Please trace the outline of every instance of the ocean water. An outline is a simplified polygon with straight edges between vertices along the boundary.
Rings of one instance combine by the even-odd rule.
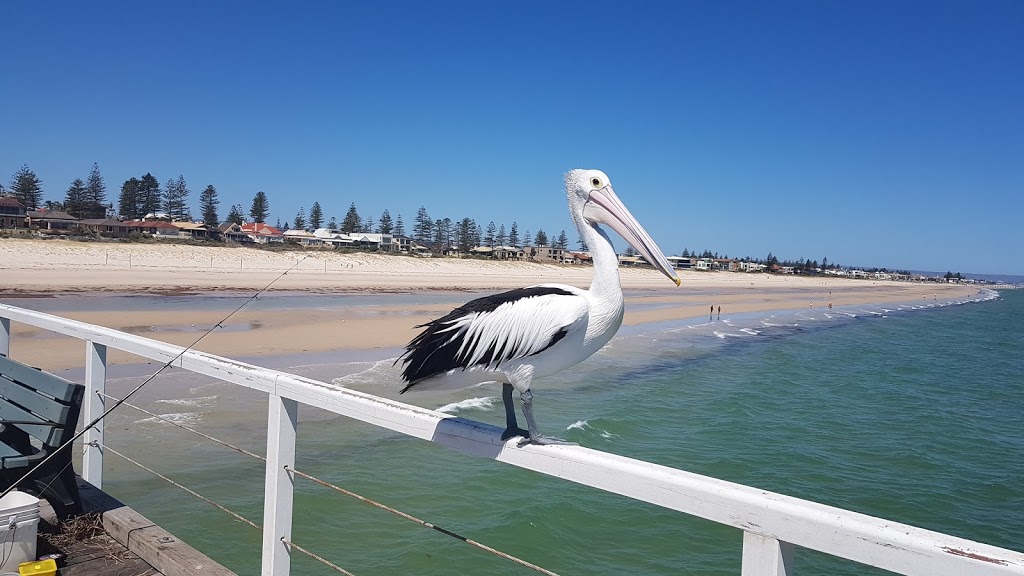
[[[914,302],[856,308],[796,310],[627,327],[602,351],[576,368],[535,383],[535,405],[543,431],[587,446],[1017,550],[1024,549],[1024,291],[1009,291],[958,302]],[[562,574],[738,575],[742,535],[741,531],[488,460],[474,458],[314,409],[300,407],[297,468]],[[294,541],[359,575],[529,574],[534,572],[299,478],[296,491]],[[124,407],[107,424],[108,443],[250,519],[261,522],[264,470],[260,463]],[[164,527],[240,574],[258,574],[261,533],[111,455],[107,460],[105,488]],[[172,371],[153,380],[139,400],[147,408],[259,453],[265,450],[266,400],[254,392]],[[344,356],[320,355],[253,360],[258,363],[398,399],[394,350]],[[497,386],[455,392],[407,394],[401,400],[500,425],[504,422]],[[882,574],[877,570],[800,549],[795,562],[800,574]],[[112,370],[111,389],[127,389],[153,366]],[[296,576],[333,573],[297,552],[291,570]]]

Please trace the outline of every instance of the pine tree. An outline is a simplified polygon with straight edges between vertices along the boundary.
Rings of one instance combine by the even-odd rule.
[[[220,225],[217,207],[220,203],[217,195],[217,191],[213,185],[208,185],[203,191],[200,196],[200,208],[204,224],[211,226],[218,226]]]
[[[496,240],[496,228],[495,224],[492,220],[488,225],[486,229],[485,236],[485,243],[487,247],[494,248]]]
[[[374,219],[372,216],[365,219],[362,224],[361,228],[361,232],[366,233],[372,233],[374,228],[376,224]]]
[[[98,164],[94,163],[86,182],[85,197],[85,204],[82,218],[103,218],[106,214],[106,188],[105,183],[99,171]]]
[[[249,214],[255,223],[264,223],[269,215],[269,202],[266,195],[263,191],[258,191],[254,197],[251,206]]]
[[[87,207],[85,183],[80,179],[75,179],[70,186],[66,193],[64,204],[64,211],[77,218],[85,218]]]
[[[395,223],[394,231],[394,235],[399,236],[405,236],[406,234],[403,218],[401,214],[398,214]]]
[[[474,246],[471,245],[473,240],[473,223],[471,219],[467,218],[463,218],[459,223],[458,230],[456,235],[458,248],[463,254],[467,254]]]
[[[243,224],[244,220],[244,213],[242,205],[238,204],[234,204],[230,209],[229,213],[226,220],[227,222],[231,222],[239,225]]]
[[[332,230],[337,230],[338,227],[336,219],[333,215],[329,221],[327,227]]]
[[[424,244],[429,241],[433,225],[433,222],[430,218],[425,207],[421,206],[418,210],[414,224],[413,232],[415,240],[420,244]]]
[[[476,247],[482,246],[482,229],[474,219],[472,225],[474,245]]]
[[[564,228],[560,233],[557,240],[557,247],[561,249],[567,249],[568,245],[568,239]]]
[[[589,247],[586,242],[583,238],[584,237],[580,236],[577,243],[581,251],[585,252],[589,251]]]
[[[382,213],[378,223],[376,232],[383,234],[391,234],[394,227],[392,219],[389,212],[386,208]]]
[[[164,201],[164,210],[168,215],[172,221],[180,221],[191,220],[191,213],[187,206],[187,198],[190,192],[187,187],[184,177],[179,175],[178,179],[169,179],[165,188]]]
[[[548,239],[546,233],[542,229],[538,229],[535,238],[535,242],[536,246],[548,246]]]
[[[293,228],[297,230],[301,230],[306,229],[306,218],[305,214],[304,207],[300,207],[299,211],[295,217],[293,224]]]
[[[524,246],[526,246],[530,245],[530,244],[533,239],[530,233],[529,229],[528,228],[523,236],[523,242]]]
[[[519,247],[520,240],[517,223],[513,222],[510,229],[508,240],[510,246],[515,247]]]
[[[141,216],[138,212],[140,191],[142,184],[138,178],[133,177],[123,183],[118,202],[118,214],[125,219],[134,220]]]
[[[25,206],[27,210],[35,210],[41,205],[43,193],[41,182],[36,175],[27,165],[23,165],[21,169],[14,174],[10,187],[14,197]]]
[[[498,246],[505,246],[507,239],[506,231],[504,225],[505,224],[501,224],[495,239]]]
[[[361,230],[361,220],[355,205],[353,201],[342,223],[341,228],[342,232],[346,234],[351,234]]]
[[[309,216],[309,229],[312,231],[321,228],[323,224],[323,211],[318,201],[313,203]]]
[[[136,212],[139,218],[158,212],[160,208],[162,200],[162,193],[157,180],[152,174],[148,173],[141,178],[141,183],[137,197],[138,204],[136,210]]]

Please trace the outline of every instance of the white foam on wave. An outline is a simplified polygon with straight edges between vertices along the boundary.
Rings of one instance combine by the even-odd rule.
[[[449,414],[456,414],[461,411],[471,410],[492,411],[495,403],[498,399],[495,397],[481,397],[479,398],[471,398],[457,402],[444,405],[436,408],[436,411]]]
[[[752,328],[743,328],[739,331],[750,335],[752,335],[756,336],[760,334],[760,331],[756,330]]]
[[[163,399],[157,400],[153,403],[160,403],[174,405],[196,407],[204,407],[210,405],[219,397],[215,395],[213,396],[197,397],[193,398],[171,399]]]
[[[397,369],[393,365],[396,359],[392,358],[369,362],[366,361],[349,363],[345,366],[352,367],[366,366],[366,368],[343,376],[333,378],[330,383],[345,387],[360,384],[397,382]]]
[[[168,422],[171,422],[182,425],[188,425],[198,423],[202,416],[197,412],[186,412],[184,413],[175,413],[161,414],[156,417],[149,417],[135,421],[135,424],[161,424],[172,425]]]
[[[588,420],[579,420],[574,423],[569,425],[565,430],[579,429],[581,430],[588,426]]]

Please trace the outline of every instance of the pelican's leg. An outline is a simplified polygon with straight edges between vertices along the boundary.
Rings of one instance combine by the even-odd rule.
[[[521,436],[526,439],[529,435],[529,432],[518,427],[513,400],[513,385],[504,382],[503,386],[502,395],[506,417],[506,428],[501,437],[503,441],[516,436]]]
[[[521,401],[524,414],[526,418],[529,430],[529,438],[520,442],[520,446],[529,443],[540,445],[576,445],[576,443],[567,441],[559,438],[541,436],[533,413],[532,398],[532,393],[529,389],[521,393]]]

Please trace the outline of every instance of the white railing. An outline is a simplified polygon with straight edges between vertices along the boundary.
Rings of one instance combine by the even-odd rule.
[[[911,576],[1024,575],[1024,557],[1022,553],[684,471],[577,446],[516,446],[516,440],[501,442],[499,428],[300,377],[110,329],[0,303],[0,353],[8,355],[12,320],[84,340],[87,394],[81,419],[87,423],[102,414],[107,348],[113,348],[173,366],[268,393],[269,403],[262,574],[266,576],[287,576],[290,571],[290,555],[285,540],[291,540],[293,477],[285,468],[294,467],[297,403],[310,405],[475,456],[481,456],[721,523],[744,531],[741,576],[792,576],[794,549],[802,547]],[[87,444],[83,465],[82,477],[99,488],[102,484],[102,423],[84,437]]]

